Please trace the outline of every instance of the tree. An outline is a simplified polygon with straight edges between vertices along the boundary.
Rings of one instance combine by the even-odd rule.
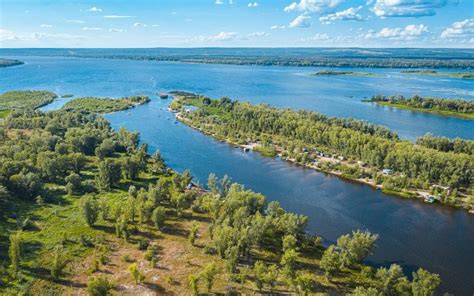
[[[283,239],[283,252],[285,252],[291,249],[292,249],[296,250],[296,246],[297,242],[296,238],[292,235],[286,235]]]
[[[73,195],[74,193],[79,191],[81,186],[81,177],[77,174],[73,172],[65,178],[66,186],[68,195]]]
[[[140,164],[136,159],[136,157],[131,156],[133,157],[124,157],[122,160],[122,171],[125,177],[129,180],[136,180],[138,177],[141,169]]]
[[[371,287],[367,288],[360,286],[356,288],[350,295],[353,296],[382,296],[385,294],[383,294],[375,288]]]
[[[352,235],[343,235],[337,239],[337,246],[342,249],[342,262],[345,267],[349,266],[353,264],[360,263],[364,259],[370,254],[372,253],[375,248],[375,243],[378,238],[378,235],[371,234],[370,232],[357,230],[352,232]]]
[[[217,194],[219,193],[218,182],[218,180],[215,174],[214,173],[210,173],[208,177],[208,181],[207,185],[209,189],[212,193]]]
[[[262,290],[264,286],[267,269],[265,265],[262,261],[257,261],[254,266],[253,270],[255,279],[255,283],[259,291],[263,291]]]
[[[283,255],[280,262],[283,267],[285,273],[290,279],[294,279],[295,275],[296,265],[299,254],[296,250],[292,249],[288,249]]]
[[[188,239],[192,246],[194,246],[195,241],[197,237],[199,229],[199,225],[195,223],[193,223],[189,234]]]
[[[83,215],[87,225],[92,226],[95,224],[99,215],[100,207],[98,203],[94,198],[90,196],[87,196],[82,199],[81,204]]]
[[[17,232],[16,234],[11,234],[9,238],[10,240],[10,244],[8,252],[9,253],[10,261],[10,270],[13,277],[16,278],[17,274],[19,270],[21,258],[21,232]]]
[[[106,159],[98,164],[98,171],[96,175],[95,181],[97,186],[99,190],[104,191],[109,191],[111,188],[113,186],[120,181],[121,175],[121,168],[119,164],[111,159]]]
[[[427,271],[421,268],[420,268],[415,272],[413,273],[412,290],[413,296],[430,296],[434,295],[437,288],[440,284],[441,280],[438,274],[434,274]]]
[[[188,284],[194,296],[195,294],[195,296],[199,295],[199,277],[195,275],[189,275],[188,280]]]
[[[378,281],[380,290],[385,294],[390,295],[405,295],[409,294],[411,288],[408,280],[404,274],[402,269],[398,264],[393,264],[388,268],[381,267],[376,271],[375,277]]]
[[[225,258],[227,259],[227,263],[229,270],[229,272],[234,273],[236,270],[238,262],[239,254],[239,247],[237,246],[232,246],[228,248],[225,253]]]
[[[327,276],[331,275],[340,269],[340,253],[336,251],[336,249],[334,245],[330,245],[324,252],[321,259],[320,263],[320,267],[324,270],[325,270]]]
[[[128,191],[129,196],[133,198],[136,198],[138,194],[137,188],[135,186],[131,185],[130,184]]]
[[[128,270],[129,272],[132,276],[136,285],[142,282],[145,278],[145,276],[140,272],[137,264],[136,263],[132,263],[134,264],[129,265]]]
[[[314,280],[312,276],[308,274],[304,273],[299,273],[301,274],[298,274],[295,280],[297,291],[298,289],[299,295],[305,296],[310,295],[311,295],[314,283]]]
[[[66,265],[69,262],[62,257],[61,256],[63,252],[62,248],[58,245],[59,246],[56,246],[54,251],[52,264],[50,272],[53,279],[54,280],[58,280],[61,276]]]
[[[113,284],[109,282],[109,280],[105,277],[93,277],[88,280],[87,285],[87,290],[89,295],[92,296],[108,296],[111,289],[113,289]]]
[[[153,223],[158,230],[163,229],[161,228],[165,225],[166,217],[166,210],[164,207],[160,206],[154,209],[152,213],[151,219]]]
[[[207,292],[210,292],[214,283],[215,277],[218,273],[218,270],[215,264],[216,263],[209,263],[204,269],[201,273],[201,276],[204,280],[206,284]]]

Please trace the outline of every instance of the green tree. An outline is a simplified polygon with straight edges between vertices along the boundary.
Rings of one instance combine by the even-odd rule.
[[[166,218],[166,210],[164,207],[160,206],[154,209],[152,213],[151,219],[156,228],[160,230],[161,229],[162,229],[165,224]]]
[[[352,232],[352,235],[344,235],[338,238],[337,242],[337,246],[342,249],[342,261],[345,267],[362,262],[368,255],[372,253],[375,248],[375,243],[378,238],[378,235],[371,234],[370,232],[357,230]]]
[[[201,271],[201,276],[204,280],[206,284],[207,292],[210,292],[214,283],[215,278],[219,271],[215,264],[216,263],[209,263],[209,265],[208,263],[202,272]]]
[[[65,178],[66,186],[67,191],[68,195],[72,195],[76,192],[80,192],[79,191],[81,187],[81,177],[77,174],[73,172]]]
[[[267,269],[265,265],[262,261],[257,261],[254,266],[253,270],[255,279],[255,283],[259,291],[262,291],[265,283],[266,277],[265,279],[266,275]]]
[[[61,278],[62,273],[68,262],[69,261],[62,257],[63,251],[64,251],[60,245],[56,246],[54,250],[52,263],[50,271],[51,275],[54,281],[59,280],[60,276]]]
[[[110,191],[111,187],[118,183],[121,177],[121,167],[118,163],[111,159],[106,159],[98,164],[98,171],[96,175],[95,181],[97,186],[99,190],[104,191]]]
[[[22,241],[21,236],[21,231],[20,231],[15,234],[11,234],[9,238],[10,240],[9,250],[8,251],[10,259],[10,271],[13,277],[16,278],[18,272],[20,267],[21,255],[21,245]]]
[[[431,273],[421,268],[420,268],[415,272],[413,273],[412,292],[414,296],[430,296],[434,295],[436,290],[441,282],[440,275]]]
[[[283,255],[280,263],[283,267],[283,269],[287,277],[291,278],[289,279],[294,279],[295,275],[297,260],[299,254],[296,250],[292,249],[288,249]]]
[[[297,241],[295,237],[292,235],[285,235],[283,239],[283,252],[285,252],[291,249],[297,250],[296,249]]]
[[[188,237],[188,241],[190,242],[193,247],[195,242],[195,241],[197,237],[199,229],[199,225],[195,223],[193,223]]]
[[[402,268],[398,264],[393,264],[388,268],[381,267],[376,271],[375,277],[379,283],[379,287],[382,292],[387,295],[409,295],[411,287],[409,282],[403,272]]]
[[[110,295],[110,290],[114,289],[113,288],[113,284],[109,282],[109,280],[105,277],[93,277],[88,280],[87,285],[87,291],[90,296],[106,296]]]
[[[312,276],[309,274],[303,273],[299,273],[301,274],[298,274],[295,280],[297,290],[299,295],[304,296],[306,296],[311,295],[314,284],[314,280]]]
[[[350,295],[353,296],[383,296],[384,294],[379,291],[375,288],[371,287],[366,288],[361,286],[357,287],[356,287]]]
[[[96,223],[97,220],[99,215],[100,207],[98,203],[94,198],[90,196],[86,196],[85,198],[84,196],[81,202],[81,205],[83,216],[87,224],[87,225],[92,226]]]
[[[324,252],[321,258],[320,265],[321,268],[325,271],[327,276],[329,276],[333,274],[337,271],[339,270],[341,264],[340,261],[340,254],[336,249],[335,245],[330,245]]]
[[[135,263],[131,263],[133,264],[129,265],[128,270],[134,280],[135,284],[138,284],[142,282],[145,278],[145,277],[140,271],[137,264]]]

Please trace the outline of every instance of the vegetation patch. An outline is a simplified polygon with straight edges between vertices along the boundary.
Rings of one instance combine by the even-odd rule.
[[[426,75],[429,76],[440,76],[451,77],[467,79],[474,79],[474,72],[440,72],[432,70],[404,70],[406,71],[401,71],[401,73],[406,74]]]
[[[325,70],[317,72],[309,73],[306,75],[313,76],[364,76],[373,77],[378,76],[374,73],[366,72],[345,71],[340,71],[326,70]]]
[[[52,102],[57,97],[54,93],[47,91],[10,91],[0,95],[0,110],[28,109],[36,109],[46,105]]]
[[[415,111],[432,113],[445,116],[450,116],[470,119],[474,119],[474,101],[455,99],[434,98],[428,97],[421,97],[416,95],[410,98],[406,98],[402,96],[392,96],[388,97],[377,95],[368,100],[364,100],[367,102],[373,102],[382,105],[399,108]]]
[[[87,97],[83,98],[78,98],[68,102],[62,107],[62,110],[69,111],[77,111],[87,113],[107,113],[119,111],[129,109],[139,105],[147,103],[151,100],[146,96],[134,96],[132,97],[126,97],[118,99],[104,98]]]
[[[24,64],[25,63],[19,60],[10,59],[0,58],[0,68],[4,67],[8,67],[20,65]]]

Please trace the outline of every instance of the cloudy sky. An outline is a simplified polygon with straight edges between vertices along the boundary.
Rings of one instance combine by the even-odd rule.
[[[201,47],[205,46],[220,47],[312,47],[316,46],[371,47],[445,47],[474,48],[474,0],[258,0],[254,1],[232,0],[94,0],[0,0],[0,47],[6,48],[17,47]]]

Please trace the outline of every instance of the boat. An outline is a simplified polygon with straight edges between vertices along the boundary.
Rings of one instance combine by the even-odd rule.
[[[435,198],[433,196],[429,196],[425,198],[424,201],[426,203],[433,203],[435,202]]]
[[[473,207],[467,212],[470,214],[474,214],[474,207]]]
[[[170,96],[166,93],[160,93],[158,94],[160,98],[161,99],[166,99]]]

